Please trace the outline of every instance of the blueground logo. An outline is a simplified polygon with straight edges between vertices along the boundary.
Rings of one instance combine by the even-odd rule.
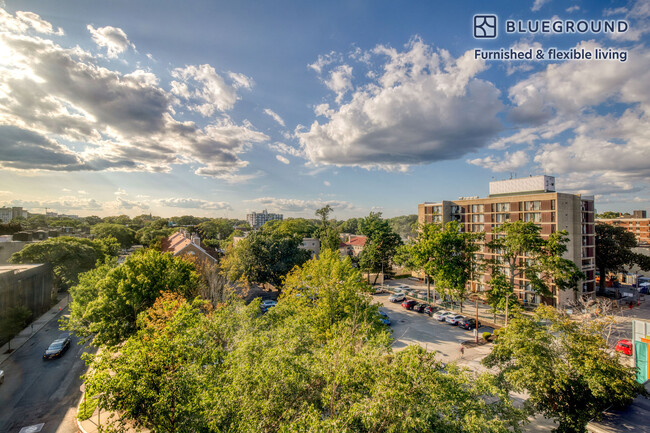
[[[474,15],[474,38],[479,39],[493,39],[497,37],[497,16],[492,14],[483,14],[479,15]]]

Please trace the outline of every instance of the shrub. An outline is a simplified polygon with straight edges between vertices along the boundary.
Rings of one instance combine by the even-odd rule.
[[[482,335],[482,336],[485,341],[489,341],[489,340],[492,335],[490,332],[484,332]]]

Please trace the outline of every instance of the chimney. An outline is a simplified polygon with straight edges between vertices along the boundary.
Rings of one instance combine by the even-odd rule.
[[[199,246],[200,246],[200,238],[197,233],[193,233],[191,237],[191,242],[196,245]]]

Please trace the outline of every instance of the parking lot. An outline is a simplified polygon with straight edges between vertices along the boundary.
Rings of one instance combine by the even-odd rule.
[[[395,340],[393,346],[394,350],[400,350],[411,344],[418,344],[429,351],[435,351],[438,355],[438,359],[443,362],[450,362],[460,358],[460,343],[464,341],[474,341],[474,331],[468,331],[436,320],[426,314],[404,309],[400,303],[392,303],[388,300],[390,293],[382,293],[374,296],[375,301],[381,304],[381,310],[387,313],[391,322],[391,326]],[[494,332],[491,327],[480,327],[479,332],[479,337],[485,332]],[[467,348],[465,354],[468,355],[469,350]]]

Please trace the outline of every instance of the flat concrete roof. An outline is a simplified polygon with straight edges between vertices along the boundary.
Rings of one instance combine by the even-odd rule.
[[[0,265],[0,273],[11,272],[16,273],[14,272],[19,272],[23,271],[44,265],[42,264],[15,264],[13,265]]]

